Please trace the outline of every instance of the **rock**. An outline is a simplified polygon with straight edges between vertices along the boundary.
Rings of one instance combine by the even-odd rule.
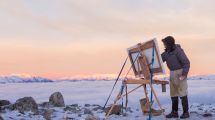
[[[81,111],[81,109],[77,106],[78,107],[70,106],[66,106],[64,109],[64,111],[69,111],[73,113],[80,113]]]
[[[90,107],[90,104],[86,104],[83,106],[87,107]]]
[[[6,100],[0,100],[0,107],[3,106],[11,104],[10,101]]]
[[[61,93],[60,92],[56,92],[52,94],[49,99],[49,103],[53,105],[55,107],[64,107],[65,106],[64,99]]]
[[[103,107],[99,106],[97,106],[92,109],[94,111],[103,110]]]
[[[86,120],[99,120],[99,118],[95,116],[91,115],[87,115],[85,119]]]
[[[14,106],[15,105],[12,104],[8,105],[2,106],[0,111],[3,112],[7,109],[10,110],[14,110]]]
[[[43,114],[43,117],[47,120],[51,120],[52,117],[52,113],[53,114],[55,110],[53,109],[46,109]]]
[[[13,109],[17,110],[21,113],[24,113],[24,111],[31,111],[35,113],[39,112],[38,111],[38,106],[34,99],[31,97],[23,97],[25,98],[21,98],[17,100],[13,106]]]
[[[75,107],[78,107],[78,104],[73,104],[69,106]]]
[[[44,103],[39,104],[39,106],[45,108],[49,108],[53,106],[51,103],[47,102],[42,102]]]
[[[0,114],[0,120],[4,120],[2,116]]]
[[[121,112],[122,106],[120,105],[115,105],[112,110],[110,114],[110,115],[115,114],[116,115],[120,115],[122,111]],[[108,114],[108,113],[111,108],[111,106],[107,108],[106,107],[105,113]]]
[[[86,108],[84,110],[84,114],[94,115],[92,114],[94,113],[90,110]]]
[[[205,113],[201,116],[206,117],[211,117],[213,115],[210,113]]]

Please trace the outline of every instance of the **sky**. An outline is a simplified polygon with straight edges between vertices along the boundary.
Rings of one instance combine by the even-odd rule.
[[[126,49],[129,47],[153,38],[157,38],[161,52],[164,48],[161,39],[169,35],[174,36],[176,43],[180,44],[185,51],[191,62],[190,75],[197,74],[211,74],[215,73],[215,22],[215,1],[213,0],[139,0],[16,0],[0,0],[0,75],[7,75],[16,74],[41,76],[51,78],[59,78],[67,76],[98,74],[118,74],[119,70],[127,55]]]

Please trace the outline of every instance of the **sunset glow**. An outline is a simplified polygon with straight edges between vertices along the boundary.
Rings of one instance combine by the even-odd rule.
[[[61,78],[70,76],[81,75],[106,74],[118,74],[119,70],[127,55],[127,48],[141,42],[156,37],[158,40],[160,51],[163,51],[163,45],[160,40],[166,36],[171,35],[175,37],[176,43],[180,44],[187,54],[191,62],[191,69],[190,74],[211,74],[215,73],[215,12],[215,0],[157,0],[153,1],[149,0],[139,0],[135,1],[125,0],[92,0],[88,1],[84,0],[37,0],[33,1],[27,0],[12,1],[8,0],[0,0],[0,75],[20,74],[41,76],[51,78]],[[129,62],[126,67],[130,66]]]

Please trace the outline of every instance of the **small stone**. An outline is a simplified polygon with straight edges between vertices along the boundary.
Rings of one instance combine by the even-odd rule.
[[[49,98],[49,103],[50,103],[55,107],[64,107],[65,105],[63,96],[60,92],[56,92],[52,94]]]
[[[13,104],[9,104],[11,105],[6,105],[1,107],[1,112],[7,109],[10,110],[14,110],[15,109]]]
[[[64,111],[69,111],[73,113],[80,113],[81,111],[81,109],[79,107],[67,106],[64,108]]]
[[[78,104],[71,104],[73,105],[69,105],[72,107],[78,107]]]
[[[11,101],[6,100],[0,100],[0,107],[3,106],[12,104],[9,102]]]
[[[55,110],[53,109],[46,109],[44,113],[43,112],[43,117],[47,120],[51,120],[52,116],[52,114],[53,114]]]
[[[92,106],[96,107],[100,106],[101,108],[101,106],[97,104],[93,104]]]
[[[0,120],[4,120],[2,116],[0,114]]]
[[[94,113],[90,110],[86,108],[84,110],[84,114],[94,115],[92,114]]]
[[[122,106],[120,105],[115,105],[110,113],[110,115],[115,114],[116,115],[120,115],[122,111],[120,110],[122,110]],[[109,110],[110,112],[111,106],[107,108],[106,107],[105,113],[108,114]]]
[[[103,110],[103,107],[99,106],[96,107],[92,109],[94,111]]]
[[[203,117],[211,117],[213,115],[210,113],[205,113],[204,112]]]
[[[87,115],[85,119],[86,120],[99,120],[99,118],[92,115]]]
[[[90,107],[90,104],[86,104],[83,106],[87,107]]]
[[[44,103],[42,103],[38,105],[44,108],[47,108],[52,107],[51,103],[47,102],[42,102]]]

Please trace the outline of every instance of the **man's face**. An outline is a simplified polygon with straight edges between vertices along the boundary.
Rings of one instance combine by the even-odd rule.
[[[167,44],[166,46],[165,42],[163,42],[165,48],[167,48]]]

